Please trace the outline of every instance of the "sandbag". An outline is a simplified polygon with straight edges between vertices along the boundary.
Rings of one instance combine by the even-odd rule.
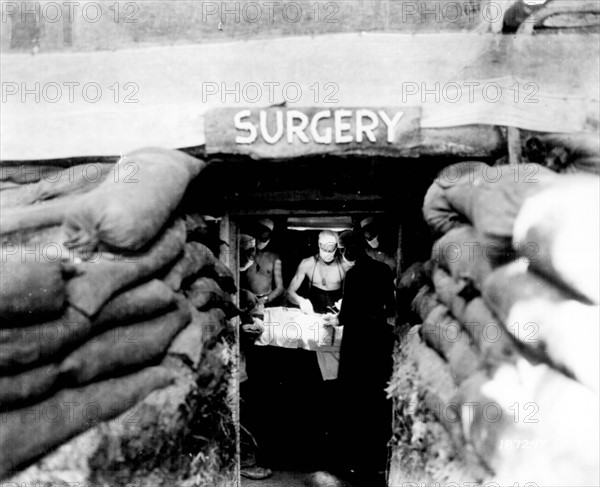
[[[460,226],[469,222],[468,218],[463,214],[457,213],[448,199],[446,195],[446,190],[454,186],[462,188],[472,184],[477,180],[479,180],[488,168],[486,164],[482,162],[472,161],[467,161],[448,166],[443,169],[438,175],[426,193],[422,209],[424,218],[430,227],[435,237],[438,238],[446,233],[453,228]]]
[[[172,306],[176,300],[176,295],[169,287],[157,279],[153,279],[136,287],[127,290],[110,299],[93,320],[94,326],[114,326],[134,321],[139,321],[159,314]]]
[[[523,205],[515,222],[513,244],[522,253],[527,246],[535,245],[535,252],[529,259],[531,267],[551,280],[566,287],[595,304],[600,304],[600,258],[598,250],[600,246],[600,177],[589,175],[560,176],[560,183],[532,197]]]
[[[0,239],[3,251],[10,253],[17,251],[23,253],[27,250],[32,253],[27,253],[28,256],[35,255],[38,261],[53,262],[65,261],[73,260],[74,252],[68,250],[61,244],[64,240],[64,234],[60,225],[55,225],[36,229],[29,229],[17,232],[7,235],[0,236]]]
[[[483,361],[487,364],[495,364],[516,359],[517,353],[515,345],[507,332],[485,303],[481,297],[463,297],[464,283],[457,282],[441,268],[436,268],[433,273],[433,280],[437,296],[440,302],[446,306],[458,321],[463,329],[470,335],[473,344],[481,353]]]
[[[73,208],[79,207],[86,195],[71,195],[71,196],[43,202],[33,205],[3,209],[0,213],[0,234],[3,235],[19,231],[42,228],[62,224],[66,214]]]
[[[37,184],[33,183],[34,184],[28,184],[18,185],[8,188],[5,190],[0,191],[0,208],[4,209],[19,206],[28,205],[35,201],[36,195]]]
[[[440,304],[435,293],[430,285],[425,285],[417,293],[411,304],[413,311],[423,320]]]
[[[197,276],[204,276],[213,278],[223,290],[229,293],[234,293],[236,289],[232,272],[223,262],[216,258],[211,250],[203,244],[196,242],[187,242],[184,254],[178,262],[172,267],[164,278],[164,282],[175,291],[179,291],[187,282],[193,280]]]
[[[168,313],[150,320],[114,328],[93,337],[68,355],[59,366],[61,380],[70,386],[84,384],[109,376],[122,375],[124,371],[141,368],[159,359],[165,352],[175,336],[191,320],[191,313],[185,300],[181,298],[181,302],[177,310]]]
[[[168,355],[177,356],[196,371],[200,365],[203,349],[203,344],[222,330],[225,325],[225,313],[220,309],[214,308],[206,312],[200,312],[194,307],[190,305],[192,320],[174,339],[168,349]]]
[[[39,399],[50,392],[58,379],[58,367],[54,364],[48,364],[43,366],[12,375],[4,376],[0,376],[0,410],[4,410],[21,406],[25,403],[39,402]]]
[[[65,169],[53,177],[47,177],[38,182],[35,201],[36,202],[71,194],[85,193],[101,183],[110,176],[114,179],[119,176],[114,169],[114,163],[86,163]]]
[[[481,350],[483,361],[488,364],[493,364],[513,362],[519,357],[519,353],[512,339],[487,306],[482,298],[478,297],[471,300],[464,308],[463,313],[459,318],[462,324],[470,334],[475,345]]]
[[[201,277],[196,280],[185,293],[190,301],[197,309],[202,310],[215,307],[220,308],[225,312],[228,319],[238,315],[240,311],[234,304],[231,295],[223,291],[214,280],[206,277]]]
[[[194,214],[186,214],[185,219],[186,227],[189,241],[199,240],[203,240],[209,237],[209,227],[206,221],[202,215],[196,213]]]
[[[450,310],[453,315],[458,318],[464,312],[464,308],[468,302],[472,299],[471,293],[466,287],[466,283],[461,280],[454,280],[445,270],[440,267],[436,267],[432,274],[432,280],[437,298],[440,302]]]
[[[597,431],[600,426],[598,420],[598,395],[544,364],[534,365],[522,359],[515,364],[505,364],[498,368],[489,378],[479,374],[464,382],[450,405],[459,412],[465,437],[478,454],[495,473],[494,480],[500,485],[524,484],[530,482],[538,485],[591,486],[598,485],[598,468],[599,442]]]
[[[559,175],[544,167],[536,164],[526,164],[522,165],[507,165],[495,166],[489,170],[487,175],[471,184],[460,186],[452,186],[445,191],[445,195],[454,211],[465,216],[482,236],[491,239],[501,248],[511,249],[514,223],[520,209],[528,198],[551,186],[555,182]]]
[[[513,307],[520,303],[533,302],[537,300],[550,304],[565,302],[570,298],[557,287],[539,275],[528,271],[527,262],[516,262],[498,268],[485,280],[482,290],[482,296],[486,303],[503,324],[510,326],[508,319]]]
[[[520,342],[547,358],[552,364],[564,368],[583,384],[597,391],[600,380],[600,364],[598,351],[600,312],[599,306],[589,306],[572,299],[554,287],[542,277],[529,272],[524,265],[515,264],[498,270],[491,275],[485,286],[484,298],[490,301],[492,308],[501,319],[507,330]]]
[[[55,315],[64,308],[66,292],[63,276],[63,268],[60,262],[51,262],[41,261],[35,256],[31,257],[26,254],[23,247],[17,246],[14,254],[4,251],[0,253],[0,327],[14,326],[10,321],[16,319],[24,323],[31,322]]]
[[[424,216],[435,236],[439,236],[458,226],[469,223],[484,237],[491,240],[501,248],[510,249],[514,222],[518,212],[526,199],[552,185],[559,176],[550,170],[537,164],[487,166],[481,163],[462,163],[448,167],[442,171],[426,195],[423,210]]]
[[[425,342],[429,346],[439,353],[450,365],[452,373],[455,378],[458,384],[475,373],[480,366],[480,361],[471,344],[471,339],[454,317],[449,312],[445,306],[437,306],[426,318],[419,331],[420,335]]]
[[[431,282],[431,274],[432,266],[430,262],[423,263],[419,262],[413,264],[405,271],[401,275],[395,290],[405,290],[410,292],[409,296],[413,298],[421,287]]]
[[[87,195],[80,205],[70,208],[65,217],[64,225],[67,238],[66,245],[70,248],[96,248],[134,251],[142,248],[158,234],[179,204],[189,184],[207,164],[180,151],[157,148],[144,148],[132,152],[122,157],[113,169],[119,177],[107,179]]]
[[[553,149],[560,148],[564,148],[567,153],[567,165],[566,172],[582,172],[600,175],[600,140],[597,133],[592,132],[590,133],[565,133],[539,134],[535,137],[545,145],[545,151],[548,155]]]
[[[7,190],[15,189],[20,187],[24,185],[22,185],[18,183],[8,181],[4,181],[0,180],[0,192]]]
[[[43,179],[51,179],[56,178],[56,175],[64,171],[65,167],[56,165],[33,163],[24,163],[17,165],[8,165],[4,163],[0,165],[0,181],[10,183],[10,182],[21,185],[34,183]]]
[[[0,192],[0,207],[6,208],[23,205],[27,205],[65,195],[83,193],[90,190],[95,186],[99,184],[110,175],[113,164],[91,163],[79,165],[70,167],[52,175],[44,177],[35,183],[24,185],[10,191]]]
[[[22,325],[18,322],[12,322],[13,328],[0,329],[0,374],[12,374],[19,370],[54,361],[91,335],[93,328],[89,320],[81,312],[69,306],[61,317],[52,321],[33,325]]]
[[[491,272],[493,268],[512,260],[517,256],[511,247],[500,247],[494,242],[481,235],[470,225],[465,225],[452,229],[435,243],[432,250],[432,260],[450,273],[454,280],[471,286],[476,289],[480,289],[485,279]]]
[[[74,263],[70,266],[77,275],[67,282],[67,298],[70,304],[83,312],[90,317],[95,315],[111,296],[123,289],[154,276],[177,258],[183,249],[186,237],[185,226],[182,220],[177,220],[168,228],[146,249],[134,254],[124,255],[117,255],[103,252],[94,257],[88,262]]]
[[[36,405],[4,414],[0,426],[0,478],[5,478],[80,433],[94,426],[100,422],[109,420],[130,409],[154,390],[166,387],[175,380],[175,372],[160,366],[148,368],[130,375],[95,383],[79,388],[62,390],[52,397]]]

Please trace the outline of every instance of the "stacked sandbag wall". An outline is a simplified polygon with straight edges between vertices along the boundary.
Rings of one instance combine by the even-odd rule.
[[[0,190],[2,258],[0,276],[0,478],[24,484],[77,482],[95,485],[192,485],[216,479],[228,480],[234,477],[236,438],[232,415],[230,386],[234,364],[235,333],[228,320],[238,313],[232,295],[236,290],[232,273],[198,238],[202,217],[185,213],[180,205],[187,188],[208,164],[179,151],[150,148],[124,155],[116,164],[97,164],[98,176],[90,177],[91,168],[82,166],[40,173],[36,181],[24,182],[13,169]]]
[[[424,199],[423,215],[436,239],[429,262],[413,264],[398,280],[397,296],[401,322],[393,375],[388,391],[394,399],[394,428],[389,485],[401,485],[405,482],[495,482],[500,485],[599,485],[598,403],[599,361],[599,240],[600,178],[591,174],[559,174],[536,164],[490,166],[474,161],[446,167],[432,184]]]

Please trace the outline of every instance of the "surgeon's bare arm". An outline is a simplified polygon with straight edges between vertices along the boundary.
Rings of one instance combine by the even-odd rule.
[[[291,302],[299,306],[304,313],[312,313],[314,312],[312,304],[309,300],[298,295],[297,292],[308,273],[311,263],[310,259],[304,259],[299,265],[295,275],[291,281],[288,290],[288,297]]]
[[[265,303],[270,303],[282,294],[283,294],[284,290],[282,274],[282,263],[278,256],[275,260],[274,265],[273,272],[275,287],[269,294],[265,299]]]

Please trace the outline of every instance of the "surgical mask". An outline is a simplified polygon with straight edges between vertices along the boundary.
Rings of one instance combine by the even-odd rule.
[[[263,242],[259,240],[258,239],[256,246],[258,250],[263,250],[269,244],[270,240],[270,239]]]
[[[240,272],[242,272],[246,270],[254,264],[254,260],[248,260],[247,264],[246,264],[240,268]]]
[[[324,250],[319,250],[319,255],[322,260],[326,263],[329,263],[333,261],[335,257],[335,251],[331,252],[323,251]]]
[[[377,249],[378,248],[380,244],[378,238],[378,236],[377,236],[370,240],[367,240],[368,245],[373,249]]]

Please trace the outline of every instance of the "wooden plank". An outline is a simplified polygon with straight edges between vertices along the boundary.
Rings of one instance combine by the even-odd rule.
[[[232,378],[230,383],[229,392],[229,398],[231,402],[233,421],[235,426],[236,436],[236,452],[235,485],[241,485],[240,466],[241,462],[240,441],[240,411],[239,388],[240,349],[239,345],[240,339],[239,332],[240,324],[239,317],[236,317],[231,320],[234,330],[235,336],[235,341],[232,352],[233,358]],[[233,302],[239,307],[239,233],[236,223],[230,219],[229,215],[225,214],[222,219],[220,225],[220,238],[223,243],[221,245],[219,258],[232,270],[237,291]]]
[[[401,275],[404,271],[403,260],[403,226],[401,222],[398,226],[398,239],[396,257],[396,276],[399,282]]]
[[[319,107],[298,108],[278,107],[263,108],[220,108],[209,111],[205,118],[206,150],[208,154],[226,154],[245,155],[257,159],[281,159],[323,155],[345,156],[350,155],[402,157],[418,157],[420,144],[420,107],[335,108]]]
[[[262,214],[266,213],[295,215],[308,214],[335,214],[344,215],[352,213],[369,213],[384,209],[390,209],[390,202],[376,195],[352,195],[344,193],[333,193],[325,195],[318,191],[306,190],[308,191],[272,191],[240,195],[234,195],[221,204],[221,209],[233,214]]]
[[[508,160],[509,164],[518,164],[522,162],[522,151],[521,134],[519,129],[515,127],[507,127],[508,156]]]
[[[318,215],[333,216],[362,215],[366,213],[373,214],[387,214],[388,212],[383,209],[378,209],[360,210],[356,209],[339,211],[338,212],[327,210],[286,209],[280,208],[261,209],[245,208],[238,209],[230,209],[229,214],[232,216],[264,216],[268,215],[275,216],[320,216]]]

